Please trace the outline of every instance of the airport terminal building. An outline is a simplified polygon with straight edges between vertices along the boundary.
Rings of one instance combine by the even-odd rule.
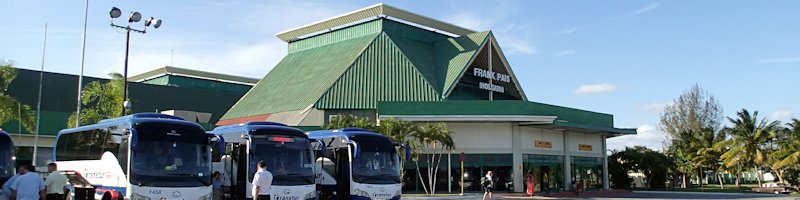
[[[529,101],[515,74],[491,31],[474,31],[383,4],[379,4],[279,33],[277,37],[288,43],[288,54],[220,118],[216,125],[224,125],[255,121],[272,121],[300,127],[319,127],[335,116],[350,114],[378,121],[393,118],[417,122],[444,122],[452,130],[456,148],[440,166],[437,191],[459,193],[461,176],[466,177],[466,191],[480,191],[479,178],[487,171],[492,170],[499,179],[498,190],[523,191],[523,174],[530,171],[537,179],[537,191],[558,191],[569,189],[572,181],[585,180],[588,188],[600,189],[609,187],[607,169],[606,138],[636,133],[635,129],[614,128],[613,115]],[[420,181],[415,174],[404,178],[404,191],[421,191]],[[462,151],[466,156],[464,174],[460,170],[460,155]]]

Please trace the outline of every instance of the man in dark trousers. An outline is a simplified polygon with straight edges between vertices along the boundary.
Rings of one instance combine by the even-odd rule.
[[[49,163],[48,166],[48,170],[50,173],[45,182],[46,190],[47,194],[46,199],[49,200],[63,200],[67,197],[65,195],[67,190],[66,186],[67,180],[66,176],[57,171],[57,167],[56,163]]]

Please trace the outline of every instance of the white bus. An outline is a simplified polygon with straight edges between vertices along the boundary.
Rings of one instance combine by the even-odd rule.
[[[316,156],[316,181],[320,187],[320,199],[388,199],[397,200],[401,198],[401,189],[400,164],[397,148],[402,145],[393,143],[390,139],[383,135],[363,129],[353,128],[343,128],[345,129],[314,131],[308,132],[309,139],[320,142],[315,144],[315,149],[319,149]],[[324,144],[324,148],[317,147]]]
[[[240,124],[217,127],[211,133],[222,137],[226,143],[226,150],[230,156],[214,162],[214,170],[222,173],[224,177],[230,177],[231,195],[233,199],[251,199],[252,181],[259,161],[265,161],[267,168],[274,176],[270,193],[273,200],[304,200],[317,199],[316,188],[314,180],[314,169],[313,154],[309,139],[302,130],[278,123],[268,122],[250,122]]]
[[[7,133],[1,130],[0,131],[0,187],[13,176],[15,175],[15,147],[11,136]],[[0,196],[4,196],[1,192]]]
[[[174,116],[151,113],[140,113],[121,117],[103,120],[97,124],[62,130],[57,136],[53,157],[61,171],[75,171],[97,188],[95,197],[101,199],[149,200],[170,199],[207,200],[212,199],[211,161],[210,142],[213,136],[205,133],[204,129],[199,125]]]

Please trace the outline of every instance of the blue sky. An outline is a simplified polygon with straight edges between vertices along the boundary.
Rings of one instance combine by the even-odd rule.
[[[657,130],[658,116],[662,108],[696,82],[714,94],[721,102],[728,117],[743,108],[760,111],[760,116],[784,121],[800,115],[800,93],[797,88],[800,83],[800,11],[800,1],[492,1],[453,0],[449,1],[385,1],[390,5],[476,30],[493,30],[529,100],[614,114],[616,127],[639,128],[640,135],[616,138],[608,141],[611,148],[637,144],[660,149],[664,135]],[[113,5],[127,13],[133,10],[141,12],[145,18],[152,16],[165,20],[163,26],[144,35],[134,33],[131,38],[130,74],[135,74],[166,65],[262,78],[286,53],[286,44],[273,36],[278,32],[378,3],[378,1],[157,1],[148,0],[134,1],[90,1],[85,69],[87,75],[103,77],[109,72],[122,72],[125,33],[109,27],[108,11]],[[13,60],[18,67],[38,70],[40,66],[44,23],[48,23],[48,42],[45,70],[73,74],[79,73],[81,40],[83,24],[83,1],[5,1],[1,3],[0,59]]]

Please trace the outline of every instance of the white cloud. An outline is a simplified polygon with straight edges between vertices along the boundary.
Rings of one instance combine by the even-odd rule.
[[[779,120],[783,122],[790,122],[793,117],[793,113],[790,111],[785,110],[783,111],[776,111],[770,114],[770,120]]]
[[[648,12],[655,9],[659,7],[659,4],[657,3],[650,3],[648,5],[637,10],[626,14],[624,17],[638,15]]]
[[[645,124],[638,127],[636,135],[628,135],[611,138],[607,140],[608,150],[622,150],[626,147],[641,146],[645,146],[654,150],[659,151],[663,150],[663,143],[666,139],[666,135],[653,126],[651,125]]]
[[[558,35],[567,35],[572,34],[578,31],[578,29],[576,28],[569,28],[571,29],[567,29],[560,32],[559,33]]]
[[[663,111],[667,106],[673,105],[673,103],[652,103],[648,104],[642,105],[639,107],[639,110],[647,112],[659,113]]]
[[[561,51],[555,54],[555,56],[558,56],[556,57],[571,55],[577,53],[575,50],[563,50],[565,51]]]
[[[500,45],[506,55],[522,54],[535,55],[538,51],[532,38],[533,28],[531,25],[519,26],[512,22],[503,21],[509,16],[510,12],[513,12],[517,9],[512,5],[504,4],[489,8],[489,11],[459,11],[443,18],[442,21],[478,31],[492,30]]]
[[[575,91],[575,93],[582,94],[592,94],[605,93],[612,92],[617,90],[617,86],[612,84],[606,83],[602,83],[600,84],[585,85],[578,87]]]
[[[786,57],[774,58],[764,59],[756,61],[756,63],[763,64],[780,64],[785,63],[800,62],[800,56],[795,56],[797,57]]]
[[[461,12],[445,17],[442,21],[477,31],[483,31],[488,30],[492,28],[492,24],[495,23],[494,19],[490,17],[480,17],[474,13],[468,12]]]

